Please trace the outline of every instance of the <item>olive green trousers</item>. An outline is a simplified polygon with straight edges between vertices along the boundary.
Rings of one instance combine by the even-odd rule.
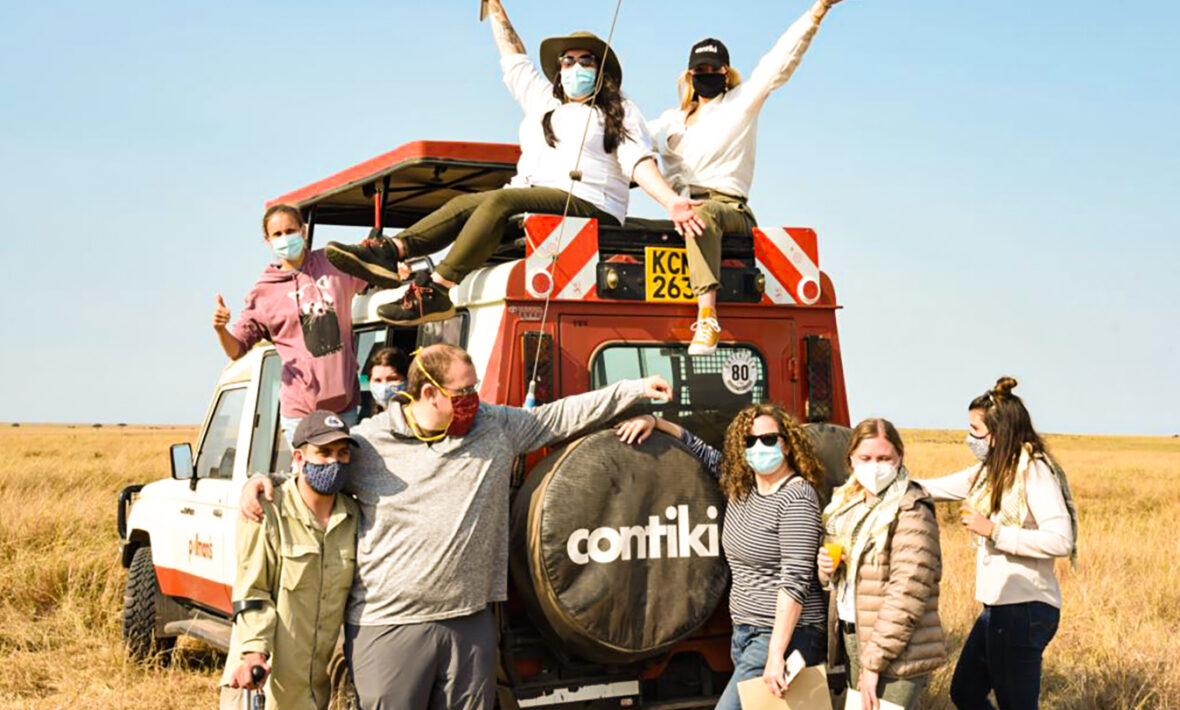
[[[463,195],[453,198],[441,207],[395,236],[405,244],[408,257],[425,256],[453,245],[437,268],[437,273],[449,281],[458,283],[469,273],[483,265],[501,243],[508,219],[513,215],[526,212],[561,215],[569,200],[569,216],[597,218],[600,223],[617,226],[618,222],[613,216],[587,201],[556,188],[540,187],[507,188]]]
[[[718,288],[720,281],[721,244],[723,234],[740,233],[749,234],[756,225],[755,218],[744,201],[722,193],[708,192],[702,204],[695,208],[696,213],[705,225],[704,232],[700,237],[686,239],[690,284],[694,293],[699,295]]]

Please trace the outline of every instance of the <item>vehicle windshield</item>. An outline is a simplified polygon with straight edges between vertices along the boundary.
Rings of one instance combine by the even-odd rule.
[[[672,384],[675,398],[667,404],[648,404],[648,411],[682,426],[715,447],[720,448],[729,422],[746,406],[765,401],[767,389],[765,360],[753,346],[719,346],[714,354],[690,357],[685,346],[637,345],[620,344],[608,346],[597,353],[591,367],[591,386],[596,389],[621,380],[660,374]]]

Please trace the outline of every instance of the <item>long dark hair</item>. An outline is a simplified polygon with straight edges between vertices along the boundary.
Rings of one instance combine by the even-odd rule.
[[[624,125],[624,107],[620,86],[615,77],[599,68],[601,82],[597,94],[592,100],[594,106],[604,113],[604,122],[603,149],[608,154],[614,153],[621,142],[632,137]],[[557,139],[552,128],[552,109],[542,117],[542,126],[546,142],[551,148],[556,146]],[[565,103],[566,99],[558,71],[555,77],[553,92],[554,97]]]
[[[991,438],[991,445],[984,462],[991,485],[991,513],[999,510],[1003,495],[1013,484],[1019,463],[1021,452],[1026,444],[1030,446],[1033,456],[1049,456],[1044,442],[1033,427],[1029,413],[1020,398],[1011,393],[1018,383],[1013,377],[1003,376],[997,380],[994,388],[973,399],[967,410],[979,410]]]
[[[735,502],[745,499],[755,484],[755,473],[746,460],[745,437],[749,434],[755,419],[761,416],[768,416],[775,420],[779,433],[783,436],[788,467],[802,476],[821,497],[826,494],[822,467],[817,458],[811,441],[786,410],[774,403],[763,403],[745,407],[727,427],[723,448],[723,470],[719,486],[729,500]]]

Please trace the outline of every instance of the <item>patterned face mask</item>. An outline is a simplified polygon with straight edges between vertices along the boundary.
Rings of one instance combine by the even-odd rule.
[[[347,480],[347,465],[337,461],[319,464],[305,461],[303,467],[303,475],[308,484],[313,490],[322,495],[332,495],[338,493],[343,487]]]
[[[969,432],[964,442],[975,457],[981,462],[986,460],[990,448],[990,444],[986,438],[977,437]]]

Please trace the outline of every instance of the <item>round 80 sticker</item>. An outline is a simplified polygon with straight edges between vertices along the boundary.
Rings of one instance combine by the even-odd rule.
[[[736,350],[725,359],[721,372],[721,377],[726,388],[731,392],[737,394],[746,394],[754,387],[759,375],[759,362],[750,352],[743,350]]]

